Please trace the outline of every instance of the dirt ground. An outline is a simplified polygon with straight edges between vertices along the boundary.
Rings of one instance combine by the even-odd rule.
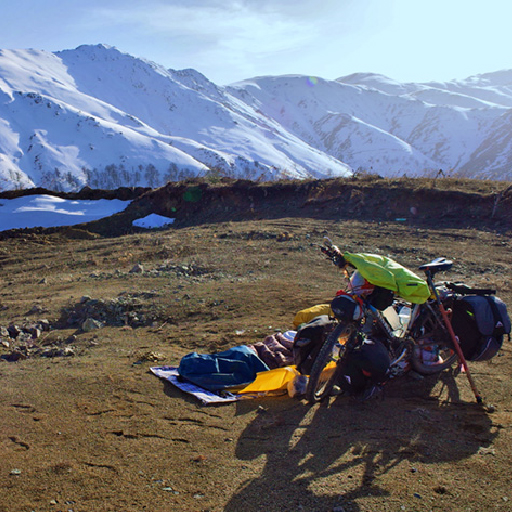
[[[448,372],[421,380],[405,377],[388,385],[384,398],[363,403],[341,396],[314,407],[299,399],[283,396],[246,400],[222,406],[205,406],[150,373],[150,367],[176,363],[188,352],[210,353],[233,346],[253,343],[278,330],[289,330],[297,310],[329,300],[343,284],[341,275],[311,244],[328,235],[345,250],[386,254],[412,269],[440,255],[454,259],[454,268],[442,278],[498,289],[498,295],[511,305],[511,231],[416,227],[399,222],[338,221],[304,218],[227,222],[93,240],[68,239],[58,233],[20,236],[0,241],[0,326],[23,325],[47,318],[52,328],[17,353],[13,343],[0,345],[0,512],[271,511],[365,512],[370,511],[508,511],[512,509],[512,378],[512,354],[509,342],[493,361],[469,364],[485,402],[483,406],[476,404],[465,375]],[[106,326],[86,333],[78,327],[85,296],[91,297]]]

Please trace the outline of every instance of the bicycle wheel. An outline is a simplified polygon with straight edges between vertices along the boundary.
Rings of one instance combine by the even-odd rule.
[[[454,349],[443,343],[430,342],[427,344],[418,344],[413,349],[411,360],[413,369],[420,374],[427,375],[438,373],[451,367],[457,359],[457,355]]]
[[[306,391],[306,398],[311,405],[328,397],[337,379],[340,369],[338,362],[343,358],[344,354],[343,345],[354,330],[354,325],[340,323],[335,328],[333,332],[329,334],[314,362],[310,374]]]

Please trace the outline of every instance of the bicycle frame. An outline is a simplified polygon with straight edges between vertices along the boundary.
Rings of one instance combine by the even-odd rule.
[[[452,262],[443,258],[438,258],[429,263],[420,267],[420,270],[424,270],[429,288],[432,294],[430,299],[428,299],[426,304],[415,304],[411,311],[411,317],[408,325],[405,331],[398,338],[391,333],[385,319],[377,311],[377,316],[389,335],[389,340],[393,338],[407,342],[407,340],[413,338],[411,332],[414,325],[421,312],[421,308],[428,307],[437,323],[448,335],[451,341],[457,357],[466,374],[471,388],[478,403],[482,403],[483,401],[470,372],[468,365],[457,337],[454,332],[449,315],[442,302],[437,289],[433,280],[434,276],[437,271],[447,270],[452,267]],[[330,258],[336,266],[347,272],[348,263],[345,259],[337,246],[333,244],[331,240],[326,237],[324,239],[326,246],[320,246],[322,252]],[[438,312],[427,302],[434,298],[436,305],[441,317],[439,318]],[[405,357],[407,348],[394,362],[396,363]],[[375,309],[371,305],[370,309]]]

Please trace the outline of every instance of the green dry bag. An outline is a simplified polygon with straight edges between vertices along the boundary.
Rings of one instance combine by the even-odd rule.
[[[413,272],[388,257],[373,254],[361,253],[350,253],[346,252],[344,255],[345,259],[353,266],[358,269],[362,276],[369,282],[374,285],[382,287],[392,291],[399,296],[412,303],[423,304],[431,295],[427,282],[419,277]]]

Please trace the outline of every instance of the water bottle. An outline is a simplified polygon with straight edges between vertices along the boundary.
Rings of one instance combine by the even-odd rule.
[[[408,306],[402,306],[399,311],[398,314],[402,328],[405,331],[407,328],[410,321],[411,315],[411,308]]]

